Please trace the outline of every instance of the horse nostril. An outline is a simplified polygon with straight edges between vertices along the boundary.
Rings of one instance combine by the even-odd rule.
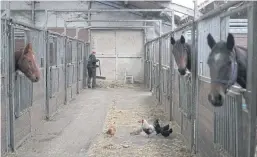
[[[222,96],[220,94],[217,96],[217,100],[221,101],[222,100]]]
[[[178,69],[178,71],[179,71],[181,75],[185,75],[186,71],[185,69]]]
[[[208,94],[208,98],[209,102],[212,102],[211,96],[212,95]]]
[[[223,100],[221,99],[223,99],[221,95],[219,94],[214,97],[214,100],[211,94],[208,94],[208,99],[211,104],[215,106],[222,106],[223,102]]]

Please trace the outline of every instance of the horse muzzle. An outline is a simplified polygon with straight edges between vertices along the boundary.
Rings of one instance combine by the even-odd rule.
[[[209,102],[214,106],[217,107],[219,107],[223,105],[224,99],[222,96],[223,95],[218,94],[213,96],[214,95],[209,94],[208,97]]]
[[[186,69],[178,69],[178,70],[181,75],[185,75],[186,73]]]
[[[29,79],[34,83],[38,82],[40,79],[40,77],[38,76],[34,76]]]

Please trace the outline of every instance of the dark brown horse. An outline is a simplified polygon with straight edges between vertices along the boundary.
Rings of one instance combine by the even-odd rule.
[[[33,82],[38,82],[40,79],[40,71],[38,66],[36,62],[35,56],[32,48],[32,44],[30,43],[29,42],[25,48],[26,49],[20,49],[20,50],[15,52],[15,70],[19,70],[24,73],[25,76]]]
[[[170,41],[173,46],[172,51],[173,54],[178,67],[178,72],[179,70],[180,75],[185,75],[187,69],[190,73],[191,71],[191,45],[185,42],[185,38],[182,34],[180,39],[176,41],[172,36],[170,39]]]
[[[236,45],[234,37],[230,32],[227,37],[227,41],[222,41],[216,42],[210,33],[208,34],[207,39],[208,44],[211,50],[210,54],[209,54],[207,63],[210,69],[211,83],[211,90],[208,96],[209,102],[216,106],[222,106],[228,89],[237,82],[242,88],[246,88],[247,72],[247,49],[243,47]]]

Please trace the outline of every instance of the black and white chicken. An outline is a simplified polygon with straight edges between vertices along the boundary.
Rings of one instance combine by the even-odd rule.
[[[154,131],[155,133],[155,129],[154,126],[150,124],[144,119],[143,119],[139,121],[142,125],[142,129],[148,136],[149,139],[149,135],[153,133]]]

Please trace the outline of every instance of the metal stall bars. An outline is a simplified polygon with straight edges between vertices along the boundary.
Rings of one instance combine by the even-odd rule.
[[[146,74],[148,78],[147,78],[149,81],[149,86],[148,84],[149,88],[149,89],[152,93],[154,81],[153,72],[153,65],[152,65],[154,61],[154,56],[152,52],[153,52],[153,47],[152,49],[153,45],[150,43],[146,43],[145,46],[146,48],[144,49],[148,51],[147,53],[146,51],[147,60],[145,62],[149,63],[147,68],[149,69],[149,74]]]
[[[14,36],[14,30],[11,19],[1,19],[1,45],[2,43],[1,52],[1,113],[2,111],[1,118],[2,129],[1,136],[1,153],[4,153],[9,151],[10,148],[12,151],[15,149],[14,128],[14,119],[15,121],[14,112],[14,97],[15,93],[14,84],[14,60],[13,62],[14,54],[14,46],[13,42]]]
[[[77,39],[74,39],[70,37],[66,37],[66,49],[65,54],[66,78],[66,101],[64,102],[68,102],[73,99],[74,99],[78,91],[78,82],[77,84],[78,78],[79,77],[78,74],[79,74],[78,70],[78,63],[80,59],[80,63],[81,62],[81,58],[78,60],[77,56],[82,54],[79,54],[78,51],[78,42],[82,43],[84,42]]]
[[[66,62],[65,64],[66,68],[65,72],[66,70],[66,88],[65,86],[66,90],[66,102],[69,102],[72,98],[72,90],[71,92],[72,82],[73,69],[72,62],[72,44],[71,39],[66,37],[66,45],[65,58]]]
[[[153,68],[152,66],[153,73],[152,71],[154,79],[152,80],[154,80],[153,85],[153,89],[152,91],[157,100],[160,100],[159,96],[160,91],[159,87],[160,89],[160,81],[159,72],[160,68],[159,70],[159,65],[160,61],[159,56],[160,51],[159,46],[160,43],[159,40],[154,40],[156,41],[151,42],[153,49]]]
[[[83,42],[78,42],[77,45],[77,74],[78,72],[77,77],[77,94],[79,94],[82,89],[83,85],[83,57],[84,47],[85,47]]]
[[[229,130],[236,126],[231,122],[233,116],[229,113],[236,113],[236,117],[240,117],[239,111],[228,106],[232,106],[236,99],[236,103],[240,107],[241,95],[234,95],[232,92],[233,98],[229,100],[232,97],[227,98],[225,104],[230,112],[218,112],[220,111],[213,112],[213,107],[208,103],[206,89],[209,89],[208,77],[201,77],[202,73],[199,74],[197,73],[198,69],[195,69],[194,73],[194,78],[196,83],[194,83],[192,91],[194,99],[196,106],[197,110],[197,114],[195,113],[193,107],[190,108],[191,112],[196,116],[196,123],[197,125],[195,131],[193,128],[192,131],[191,138],[193,142],[191,143],[197,145],[196,152],[204,156],[218,156],[222,153],[218,149],[213,143],[214,139],[214,130],[215,132],[215,139],[218,135],[226,135],[227,142],[233,143],[233,138],[227,136],[228,132],[224,132],[225,128],[217,129],[222,126],[231,127],[227,130]],[[222,11],[240,2],[230,2],[222,6],[219,10],[215,10],[208,14],[195,21],[195,27],[198,28],[197,32],[197,36],[194,42],[198,45],[198,50],[200,55],[194,56],[198,58],[200,62],[206,64],[206,57],[209,55],[205,53],[209,50],[208,45],[203,43],[207,42],[206,41],[206,37],[209,32],[216,35],[220,33],[220,26],[216,26],[220,22],[219,15]],[[227,118],[222,120],[223,124],[217,124],[217,117],[222,118],[222,114]],[[240,139],[242,136],[242,134],[236,134],[237,138],[236,139],[236,143],[241,143]],[[240,127],[240,118],[236,118],[236,123],[237,123],[236,127]],[[208,74],[208,69],[206,65],[203,71],[204,75]],[[231,152],[225,144],[221,144],[225,148],[227,152]],[[198,85],[198,77],[201,79]],[[155,39],[145,44],[155,41]],[[198,99],[199,95],[199,104],[197,103]],[[222,143],[222,140],[216,143]],[[235,146],[238,148],[241,146],[237,145]],[[193,24],[191,23],[185,24],[187,25]],[[196,67],[198,63],[194,63]],[[235,135],[232,131],[231,135]],[[240,150],[236,150],[237,154]],[[174,105],[172,110],[175,110]],[[230,114],[232,117],[228,118]],[[236,132],[239,133],[240,129]],[[235,148],[233,145],[232,150]],[[219,31],[216,34],[215,31]],[[197,41],[199,37],[199,42]],[[180,90],[182,88],[177,88]],[[194,127],[192,123],[192,128]],[[195,136],[194,139],[192,136]],[[215,113],[216,115],[214,119]]]
[[[83,89],[86,89],[87,87],[87,81],[88,75],[87,66],[89,54],[90,49],[90,45],[89,43],[85,43],[84,45],[84,49],[82,53],[83,53]]]
[[[2,118],[2,124],[6,124],[3,130],[6,135],[2,141],[4,146],[2,151],[7,151],[8,147],[14,150],[17,147],[30,135],[32,127],[37,127],[39,121],[41,121],[43,117],[49,118],[59,105],[65,101],[65,97],[62,89],[67,89],[64,85],[65,83],[63,76],[67,73],[64,64],[66,48],[66,37],[50,32],[13,20],[5,19],[7,20],[2,19],[3,22],[1,31],[3,36],[2,44],[4,45],[1,52],[2,59],[1,60],[1,78],[2,83],[1,89],[2,95],[1,108],[6,111]],[[35,53],[36,59],[40,67],[41,75],[40,81],[32,85],[23,74],[19,74],[19,72],[15,72],[14,65],[14,50],[24,47],[26,42],[31,42]],[[73,82],[76,86],[76,75]],[[81,41],[69,38],[71,40],[81,42]],[[42,110],[41,106],[45,106],[45,109]],[[73,60],[74,64],[76,64],[77,60]],[[49,60],[50,56],[52,60]],[[56,99],[54,99],[56,95]],[[38,92],[31,92],[36,91]]]
[[[9,81],[8,79],[9,87],[7,93],[9,97],[9,122],[10,126],[9,131],[10,135],[9,137],[10,147],[12,151],[14,150],[16,146],[15,139],[14,135],[15,135],[14,129],[15,127],[14,120],[15,122],[14,111],[15,107],[14,109],[15,104],[14,100],[15,96],[14,76],[14,70],[15,70],[13,58],[14,58],[14,45],[13,41],[14,37],[14,29],[12,24],[12,20],[9,19],[8,24],[8,30],[7,28],[8,35],[8,43],[7,41],[8,47],[9,60],[8,63],[9,68],[8,71],[8,75]]]
[[[192,150],[194,146],[194,124],[195,120],[193,115],[195,111],[191,109],[196,107],[193,106],[195,105],[192,101],[192,97],[194,97],[192,80],[192,68],[191,71],[184,76],[181,76],[178,72],[178,70],[175,70],[175,74],[176,72],[178,76],[178,83],[179,93],[178,91],[179,97],[179,103],[177,104],[173,104],[179,106],[178,109],[179,110],[181,114],[179,115],[181,116],[180,121],[181,132],[184,136],[188,143],[189,148]],[[191,64],[193,64],[193,50],[194,46],[192,43],[192,32],[192,26],[191,24],[179,30],[176,30],[174,33],[175,38],[180,39],[181,35],[185,36],[186,42],[190,45],[191,49],[190,56]]]
[[[47,62],[49,62],[47,67],[49,70],[49,76],[48,80],[49,84],[48,88],[49,94],[49,116],[53,115],[57,110],[59,106],[65,103],[65,70],[64,66],[65,52],[65,37],[57,33],[52,32],[48,30],[47,37],[47,46],[48,54],[49,58]]]
[[[15,81],[15,105],[15,117],[18,118],[25,113],[26,113],[29,108],[32,104],[32,83],[22,72],[18,71],[17,70]],[[15,28],[14,33],[14,42],[15,40],[14,47],[15,51],[19,51],[22,48],[26,46],[26,44],[30,38],[29,30],[24,29],[20,28]]]
[[[8,72],[9,74],[9,47],[10,45],[8,41],[9,36],[8,32],[9,28],[8,23],[10,22],[7,20],[1,20],[1,129],[1,154],[8,151],[8,147],[10,144],[10,138],[9,133],[10,129],[9,112],[9,94],[8,90],[9,78]]]
[[[210,90],[210,85],[209,70],[208,65],[206,65],[208,56],[209,54],[205,52],[210,52],[208,45],[206,43],[206,37],[208,33],[211,33],[217,41],[222,40],[221,38],[227,37],[228,29],[229,29],[225,23],[228,22],[223,20],[224,14],[227,14],[228,12],[221,13],[239,2],[229,2],[223,6],[219,9],[213,11],[197,20],[198,33],[198,58],[199,62],[203,64],[199,66],[199,70],[202,67],[201,73],[198,73],[199,80],[198,87],[199,89],[197,94],[199,103],[196,104],[197,109],[196,122],[196,139],[197,151],[200,155],[205,156],[213,157],[220,156],[231,156],[236,157],[247,156],[243,151],[245,143],[242,139],[243,139],[245,132],[241,130],[243,125],[242,108],[242,95],[238,92],[233,89],[229,92],[226,96],[225,102],[222,107],[218,108],[213,107],[208,101],[208,92],[205,92]],[[222,34],[226,31],[226,36]]]
[[[13,141],[13,148],[17,147],[30,135],[32,128],[32,124],[34,124],[34,120],[39,119],[44,116],[44,112],[39,112],[42,114],[35,114],[36,110],[41,111],[41,105],[45,105],[45,77],[44,68],[40,67],[42,77],[40,81],[38,82],[37,86],[33,86],[31,81],[22,73],[18,71],[16,73],[13,67],[12,73],[8,74],[13,78],[14,88],[14,96],[13,96],[14,106],[15,111],[13,112],[10,111],[10,118],[14,113],[15,118],[14,120],[10,119],[10,122],[13,123],[13,129],[10,130]],[[25,46],[30,42],[32,45],[34,53],[35,51],[36,60],[38,61],[44,58],[45,51],[44,46],[44,31],[40,29],[28,26],[25,24],[17,22],[12,20],[11,23],[12,28],[11,29],[12,34],[11,39],[9,43],[13,48],[12,52],[19,50]],[[10,65],[14,66],[14,60],[15,59],[11,58],[12,62]],[[33,93],[33,89],[37,91],[37,93]]]
[[[150,70],[151,72],[150,65],[150,49],[146,44],[145,47],[145,51],[144,60],[145,58],[144,62],[145,66],[144,64],[144,83],[145,87],[151,91],[151,82],[150,84],[151,80],[151,74]]]
[[[162,74],[161,80],[161,84],[162,88],[161,93],[161,102],[164,106],[165,111],[169,118],[171,109],[170,101],[169,97],[170,95],[170,91],[169,89],[171,81],[170,74],[171,70],[170,69],[170,46],[170,35],[167,35],[160,38],[162,44],[161,45],[162,47],[161,51],[162,55],[162,61],[161,76]]]
[[[77,57],[78,53],[77,52],[78,48],[77,50],[77,40],[71,39],[72,45],[72,49],[71,54],[72,52],[72,59],[71,66],[70,66],[72,69],[72,78],[71,76],[72,82],[71,80],[72,84],[71,93],[71,98],[74,99],[77,93],[77,73],[78,75],[77,69],[78,71],[77,65],[78,67],[77,60],[78,62]]]
[[[191,152],[193,151],[196,155],[197,151],[197,144],[196,146],[197,141],[196,125],[196,104],[198,101],[198,60],[198,55],[197,46],[198,42],[197,33],[197,22],[196,22],[198,7],[198,0],[194,0],[194,15],[191,33],[191,45],[192,43],[191,52],[192,52],[191,57],[192,61],[191,62],[191,86],[191,104],[192,102],[191,109],[191,134]]]
[[[224,154],[229,155],[234,157],[241,156],[246,156],[246,151],[245,153],[246,147],[246,141],[245,134],[246,132],[243,125],[245,120],[244,115],[248,115],[242,108],[242,101],[243,97],[242,94],[243,90],[241,89],[232,88],[227,95],[223,106],[219,108],[214,108],[214,134],[213,132],[214,140],[214,147],[218,152],[220,154]],[[230,19],[229,15],[233,16],[232,13],[236,11],[234,10],[231,12],[227,12],[218,16],[220,16],[220,38],[225,41],[230,30],[229,23]],[[236,39],[236,45],[240,45],[239,44]],[[236,12],[237,14],[239,8],[238,7]],[[244,9],[247,6],[243,6]]]
[[[170,67],[172,61],[174,60],[173,55],[171,52],[170,35],[178,32],[180,38],[181,33],[189,28],[185,27],[182,27],[177,29],[173,32],[168,33],[147,43],[146,42],[146,46],[150,48],[149,52],[153,51],[154,55],[153,59],[155,64],[159,62],[159,57],[158,53],[161,53],[161,61],[162,66],[156,70],[157,72],[154,71],[153,77],[154,83],[154,89],[157,91],[155,95],[157,99],[160,94],[160,102],[165,105],[166,110],[168,110],[168,114],[175,119],[181,128],[181,132],[186,138],[191,148],[194,143],[194,120],[191,116],[192,112],[195,112],[191,110],[192,106],[191,99],[192,96],[190,75],[181,77],[177,70],[174,70],[174,66]],[[161,48],[156,49],[154,43],[158,43],[158,46],[161,46]],[[169,74],[173,71],[176,76]],[[173,100],[169,99],[171,93]],[[172,89],[168,89],[168,87],[172,86]],[[172,103],[169,101],[172,101],[173,106],[169,105]],[[152,67],[156,69],[159,65],[155,67]],[[169,85],[170,82],[174,85]],[[150,45],[153,45],[152,49]],[[157,93],[159,91],[161,93]],[[160,87],[157,86],[160,85]]]
[[[248,65],[247,74],[248,72],[247,79],[247,92],[250,94],[248,95],[249,101],[248,99],[249,105],[249,122],[248,120],[249,125],[248,144],[247,148],[248,148],[247,152],[247,156],[250,157],[254,157],[256,154],[256,115],[257,95],[257,73],[255,67],[257,67],[256,61],[257,59],[257,53],[256,55],[257,49],[257,33],[256,35],[257,29],[257,3],[256,1],[254,2],[250,2],[250,5],[248,9],[248,22],[249,20],[248,29]]]

